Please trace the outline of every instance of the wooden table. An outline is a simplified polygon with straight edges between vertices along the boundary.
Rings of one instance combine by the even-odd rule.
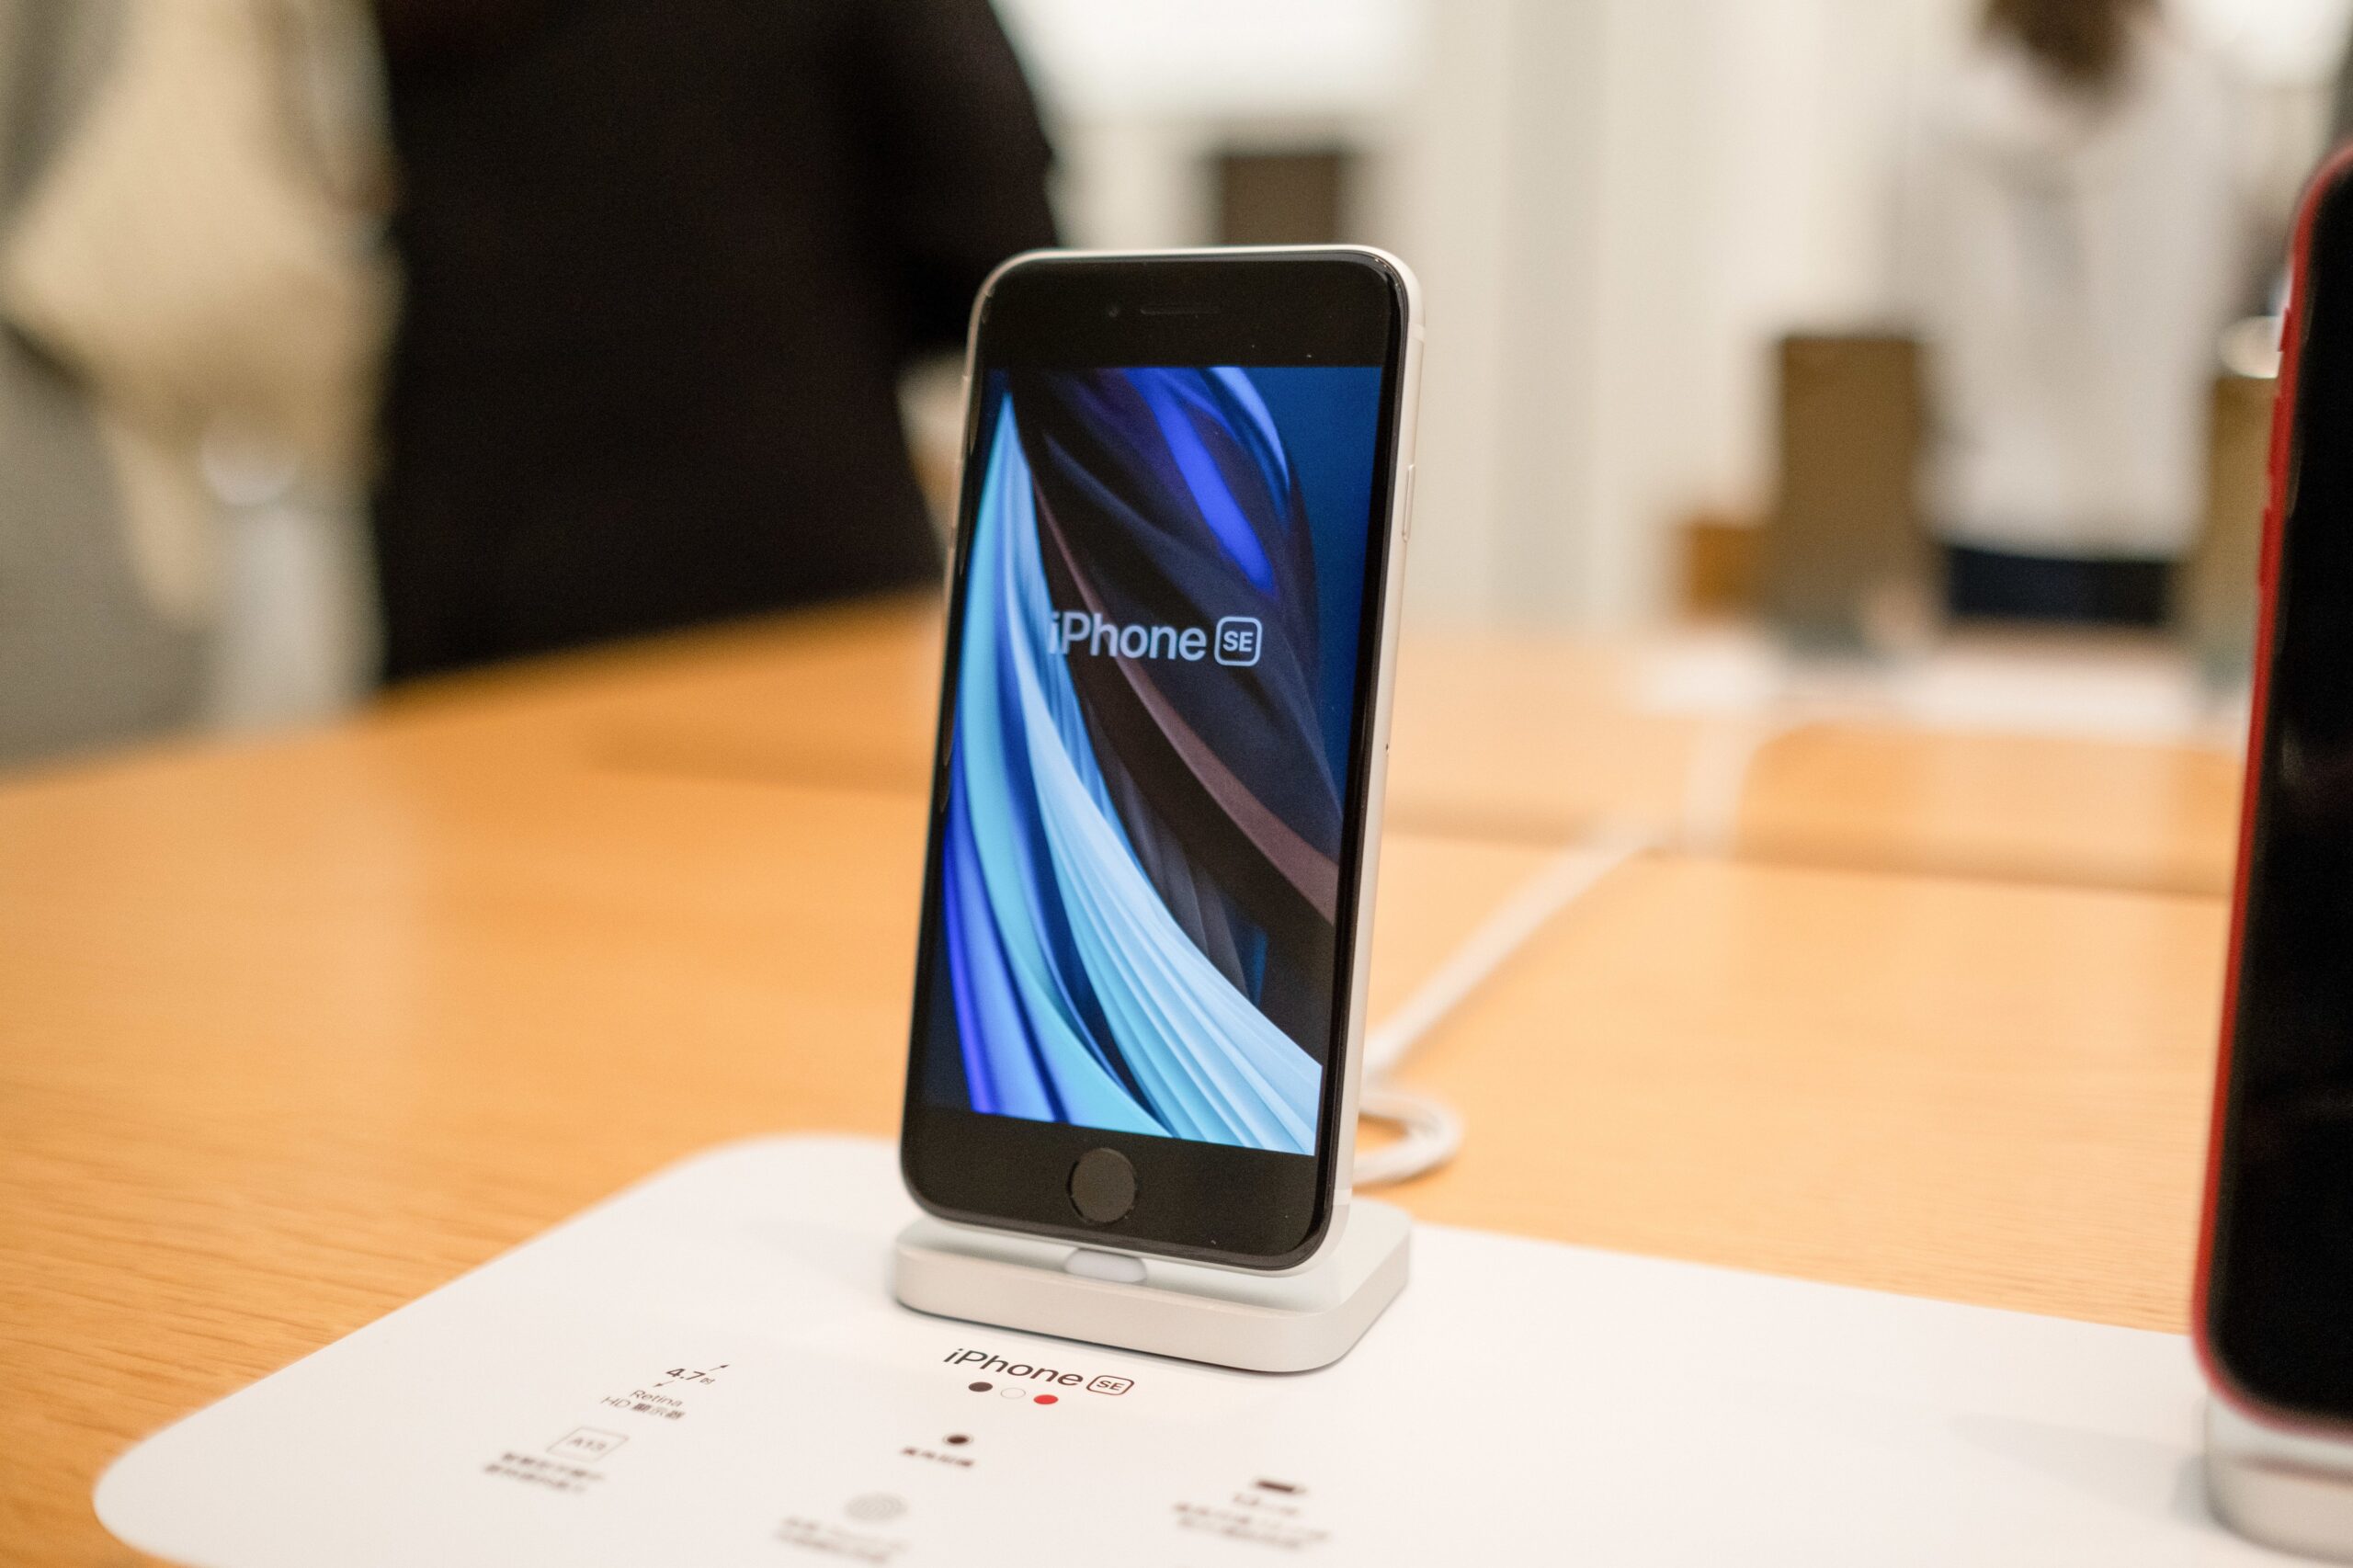
[[[670,1159],[727,1138],[786,1129],[889,1131],[895,1117],[920,855],[921,796],[904,770],[932,699],[920,611],[857,612],[462,682],[318,736],[170,753],[0,785],[0,1531],[29,1562],[119,1562],[87,1510],[97,1470],[137,1436],[361,1324]],[[2222,919],[2218,900],[1655,857],[1627,866],[1555,925],[1428,1045],[1409,1071],[1465,1110],[1474,1132],[1460,1165],[1401,1194],[1424,1217],[2120,1323],[2179,1326]],[[1542,859],[1537,843],[1399,831],[1390,836],[1376,956],[1376,1015]],[[1644,761],[1590,798],[1652,790]],[[1474,784],[1478,769],[1444,746],[1427,765]],[[1476,717],[1429,699],[1426,734]]]
[[[2239,772],[2235,757],[2210,747],[1933,730],[1849,718],[1779,728],[1780,715],[1648,711],[1637,698],[1643,659],[1636,645],[1600,640],[1438,631],[1410,636],[1401,665],[1389,792],[1390,822],[1409,832],[1562,845],[1609,824],[1638,826],[1675,842],[1711,809],[1694,776],[1730,767],[1728,849],[1762,859],[2217,894],[2225,892],[2234,857]],[[678,776],[909,792],[924,790],[937,703],[939,630],[933,603],[911,598],[597,655],[589,680],[569,661],[551,677],[538,665],[447,685],[408,706],[456,728],[514,737],[525,730],[597,767]]]
[[[1472,1132],[1458,1162],[1407,1192],[1421,1217],[1938,1298],[2176,1332],[2186,1328],[2227,915],[2221,900],[1667,858],[1634,861],[1571,908],[1472,1001],[1400,1075],[1465,1108]]]
[[[1955,875],[2224,896],[2235,866],[2242,771],[2238,756],[2206,747],[2031,735],[1920,732],[1883,723],[1847,722],[1799,726],[1760,746],[1749,768],[1736,815],[1733,849],[1740,856],[1782,862],[1893,868]]]

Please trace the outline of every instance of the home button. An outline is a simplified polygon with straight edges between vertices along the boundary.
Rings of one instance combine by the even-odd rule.
[[[1125,1217],[1134,1203],[1137,1188],[1134,1168],[1127,1157],[1109,1148],[1097,1148],[1083,1154],[1074,1165],[1069,1179],[1069,1195],[1077,1212],[1089,1223],[1107,1224]]]

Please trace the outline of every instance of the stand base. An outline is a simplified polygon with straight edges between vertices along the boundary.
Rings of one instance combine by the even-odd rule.
[[[2353,1444],[2287,1432],[2259,1424],[2213,1397],[2207,1405],[2204,1465],[2209,1502],[2214,1516],[2242,1535],[2263,1544],[2313,1557],[2353,1563]]]
[[[1405,1285],[1412,1221],[1402,1210],[1380,1202],[1358,1200],[1349,1205],[1340,1242],[1318,1264],[1293,1275],[1265,1276],[1155,1259],[1140,1261],[1054,1243],[919,1219],[898,1234],[893,1256],[893,1294],[911,1309],[949,1317],[1248,1370],[1293,1373],[1325,1366],[1346,1355]]]

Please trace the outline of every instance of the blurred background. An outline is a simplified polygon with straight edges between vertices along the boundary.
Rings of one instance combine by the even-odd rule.
[[[1799,699],[2005,726],[2227,741],[2242,715],[2285,243],[2298,188],[2348,124],[2348,0],[0,0],[0,766],[20,766],[162,736],[315,722],[406,682],[616,639],[936,583],[959,436],[956,355],[973,285],[1022,247],[1366,241],[1396,250],[1425,282],[1429,335],[1409,624],[1638,640],[1643,702],[1699,710]]]

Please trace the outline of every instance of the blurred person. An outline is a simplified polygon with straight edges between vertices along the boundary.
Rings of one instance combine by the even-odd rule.
[[[386,459],[374,512],[387,680],[938,579],[940,552],[901,430],[898,376],[915,352],[960,343],[977,286],[1006,256],[1054,241],[1045,189],[1051,153],[1021,71],[985,0],[378,0],[402,192],[393,226],[407,286],[383,416]]]
[[[2223,74],[2167,27],[2152,0],[1990,0],[1976,49],[1934,105],[1907,215],[1907,280],[1927,339],[1935,437],[1928,483],[1928,515],[1947,551],[1949,607],[1955,615],[2155,625],[2167,614],[2172,565],[2190,548],[2200,516],[2218,334],[2235,312],[2249,260],[2253,215],[2241,187],[2233,98]]]
[[[0,757],[29,757],[133,738],[204,719],[311,717],[349,694],[288,666],[329,657],[286,624],[315,619],[334,574],[301,540],[320,519],[278,506],[275,539],[296,541],[256,570],[231,517],[240,483],[267,473],[272,496],[356,497],[389,305],[389,278],[369,248],[379,155],[365,17],[355,0],[0,0],[6,112],[0,115],[0,303],[17,334],[0,353],[0,450],[9,494],[0,515]],[[248,694],[301,687],[304,711],[249,712]]]

